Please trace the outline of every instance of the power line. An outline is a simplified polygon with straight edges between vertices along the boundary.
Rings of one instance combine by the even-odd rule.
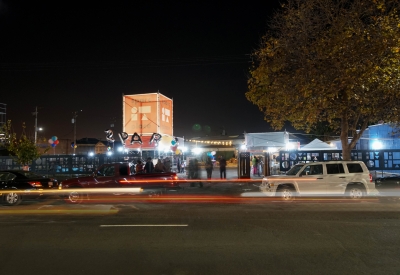
[[[0,63],[0,71],[31,71],[52,70],[56,69],[63,70],[80,70],[95,69],[99,70],[124,69],[130,69],[148,67],[173,67],[196,66],[221,65],[232,64],[238,64],[251,63],[251,58],[247,55],[240,55],[236,56],[225,56],[203,57],[187,58],[165,59],[147,59],[130,61],[116,62],[57,62],[35,63]]]

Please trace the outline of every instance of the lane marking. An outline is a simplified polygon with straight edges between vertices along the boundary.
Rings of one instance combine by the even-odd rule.
[[[100,227],[186,227],[189,225],[187,224],[163,224],[165,225],[159,224],[144,224],[140,225],[140,224],[138,225],[100,225]]]

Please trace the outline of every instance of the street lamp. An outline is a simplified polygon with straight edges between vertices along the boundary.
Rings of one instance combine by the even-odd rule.
[[[383,146],[382,142],[378,141],[380,140],[375,140],[372,144],[372,146],[371,146],[373,150],[379,150],[383,148]]]
[[[40,137],[38,133],[39,132],[43,131],[43,128],[41,127],[37,127],[35,133],[36,133],[35,138],[35,145],[37,141],[38,138],[40,143]]]
[[[201,149],[203,148],[195,147],[197,148],[193,148],[192,151],[193,153],[197,155],[201,154],[203,150]]]

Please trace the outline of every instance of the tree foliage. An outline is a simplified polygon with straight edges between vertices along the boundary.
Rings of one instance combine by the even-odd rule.
[[[330,128],[340,134],[343,151],[343,158],[349,160],[351,151],[368,125],[380,120],[389,121],[397,121],[400,113],[399,105],[400,93],[400,31],[399,8],[399,0],[288,0],[275,15],[270,23],[270,31],[262,38],[260,46],[253,54],[254,60],[248,83],[247,99],[257,105],[265,115],[265,119],[276,129],[281,129],[286,121],[291,122],[294,127],[308,132],[314,129],[318,124],[327,122]]]
[[[32,161],[38,159],[41,155],[41,154],[36,145],[35,142],[28,138],[24,132],[25,128],[25,124],[22,124],[23,132],[19,138],[18,138],[16,133],[12,129],[12,125],[10,119],[3,127],[1,131],[4,135],[4,139],[3,143],[5,147],[15,158],[18,163],[24,166],[31,165]]]

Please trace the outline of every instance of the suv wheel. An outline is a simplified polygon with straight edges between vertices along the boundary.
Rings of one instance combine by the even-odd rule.
[[[361,187],[357,185],[351,185],[347,187],[346,192],[347,197],[351,199],[362,199],[365,195],[365,190]]]
[[[287,187],[283,187],[279,189],[278,188],[279,196],[285,201],[289,201],[294,200],[295,194],[295,190],[293,188]]]

